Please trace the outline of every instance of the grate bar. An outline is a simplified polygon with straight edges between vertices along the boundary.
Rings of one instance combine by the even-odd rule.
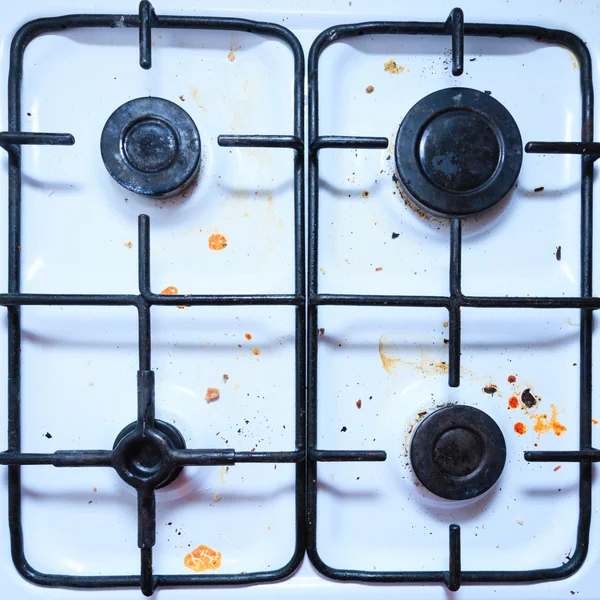
[[[464,66],[464,12],[459,8],[454,8],[451,12],[446,22],[446,27],[450,31],[452,38],[452,75],[459,76],[463,74]]]
[[[275,135],[219,135],[217,139],[219,146],[226,147],[233,147],[268,148],[289,148],[301,151],[303,150],[303,142],[301,138],[297,136]]]
[[[387,148],[389,143],[388,138],[382,137],[369,137],[347,136],[319,136],[312,141],[310,145],[310,149],[312,153],[316,152],[321,149],[331,148],[342,149],[383,149]]]
[[[152,65],[151,36],[151,29],[156,16],[154,9],[148,0],[141,0],[139,7],[139,51],[140,55],[139,62],[141,67],[146,70],[150,69]]]

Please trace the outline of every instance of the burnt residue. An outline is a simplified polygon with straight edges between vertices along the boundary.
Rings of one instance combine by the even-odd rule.
[[[44,434],[46,438],[51,439],[53,436],[48,432],[47,432]]]
[[[531,392],[529,388],[522,391],[521,398],[521,402],[528,408],[532,408],[536,405],[538,401],[535,397]]]
[[[562,250],[561,246],[558,246],[557,245],[555,254],[557,262],[558,261],[560,261],[562,257]]]
[[[393,232],[391,236],[393,240],[398,238],[400,234],[398,233]]]
[[[494,385],[488,385],[484,387],[483,390],[486,394],[494,395],[498,390],[496,386]]]
[[[538,193],[544,191],[544,186],[541,186],[536,188],[535,187],[534,192]]]
[[[347,427],[345,426],[344,425],[341,429],[341,432],[345,432],[347,431]]]

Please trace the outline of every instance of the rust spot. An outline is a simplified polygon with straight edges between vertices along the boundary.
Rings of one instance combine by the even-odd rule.
[[[361,409],[362,405],[362,401],[363,400],[359,399],[356,401],[356,405],[358,409]]]
[[[397,64],[392,58],[384,63],[384,68],[388,73],[393,74],[397,74],[402,73],[405,69],[405,67]]]
[[[205,397],[205,401],[208,403],[211,403],[220,399],[220,393],[219,389],[215,388],[210,388],[210,386],[207,390]]]
[[[521,435],[525,434],[527,430],[525,424],[521,422],[517,422],[514,426],[514,430],[517,434]]]
[[[557,465],[559,466],[554,467],[553,471],[555,472],[561,469],[561,465]]]
[[[252,335],[249,333],[245,333],[244,335],[247,340],[251,340],[252,339]]]
[[[258,348],[254,348],[250,351],[256,356],[260,355],[260,350]]]
[[[516,376],[513,375],[509,375],[507,379],[509,383],[513,383],[516,382]]]
[[[222,250],[227,247],[227,239],[221,234],[215,233],[210,236],[208,240],[208,245],[209,249],[214,251],[218,251]]]
[[[367,94],[371,94],[374,90],[374,87],[371,85],[370,85],[366,87],[366,92]]]
[[[129,249],[131,249],[133,245],[131,241],[129,241],[125,243],[124,242],[124,246]]]
[[[521,394],[521,400],[524,405],[528,408],[532,408],[538,403],[538,399],[534,397],[529,388],[526,388]]]
[[[560,436],[567,428],[557,420],[558,410],[555,405],[550,405],[552,413],[549,419],[547,413],[541,414],[535,414],[530,416],[534,421],[534,430],[539,434],[553,431],[555,435]]]
[[[200,545],[184,557],[184,565],[188,568],[196,572],[201,572],[207,570],[213,570],[217,569],[221,566],[222,558],[221,552],[216,551],[205,545]]]
[[[511,396],[508,401],[508,404],[509,408],[514,409],[518,408],[519,404],[519,401],[517,397],[515,396]]]

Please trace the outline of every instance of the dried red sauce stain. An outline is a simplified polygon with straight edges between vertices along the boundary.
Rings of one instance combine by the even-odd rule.
[[[221,553],[212,549],[205,545],[200,545],[184,557],[184,565],[188,568],[196,572],[201,572],[207,570],[211,570],[218,569],[221,565],[222,557]]]
[[[212,234],[208,240],[208,245],[209,249],[214,251],[218,251],[222,250],[227,247],[227,239],[221,234]]]
[[[521,422],[517,422],[514,426],[514,430],[517,434],[521,435],[525,434],[527,430],[525,424]]]
[[[534,430],[539,434],[553,431],[555,435],[560,436],[567,428],[557,420],[558,408],[554,405],[550,405],[552,413],[549,419],[547,414],[541,414],[531,415],[531,418],[535,421]]]
[[[518,408],[519,406],[519,401],[517,397],[515,396],[511,396],[508,400],[508,404],[509,408],[514,409]]]
[[[179,291],[177,287],[173,286],[168,286],[159,293],[162,295],[178,295]],[[178,309],[183,309],[186,307],[182,306],[177,306]]]
[[[555,472],[561,469],[561,465],[557,465],[559,466],[554,467],[553,471]]]
[[[509,375],[507,379],[509,383],[513,383],[516,382],[516,376],[513,375]]]
[[[220,392],[219,389],[215,388],[210,388],[210,386],[207,390],[205,397],[205,402],[210,403],[219,400],[220,396]]]
[[[251,340],[252,339],[252,335],[249,333],[245,333],[244,335],[247,340]]]

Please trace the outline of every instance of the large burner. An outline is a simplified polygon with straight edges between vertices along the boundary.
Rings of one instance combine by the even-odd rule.
[[[452,217],[469,215],[486,210],[498,202],[510,191],[520,171],[523,151],[521,137],[516,123],[505,107],[488,94],[466,88],[448,88],[428,95],[411,108],[400,125],[396,141],[396,164],[400,178],[413,199],[426,210],[437,215]]]
[[[133,99],[122,105],[109,117],[101,136],[101,150],[104,163],[111,176],[124,187],[138,194],[157,197],[172,195],[181,191],[192,181],[198,170],[200,162],[200,136],[193,121],[186,111],[174,103],[164,99],[152,97]]]
[[[427,489],[441,497],[453,500],[462,500],[478,496],[493,486],[501,475],[506,459],[506,448],[503,435],[497,424],[485,413],[473,407],[465,406],[450,406],[435,411],[424,419],[414,433],[411,444],[410,456],[413,469],[418,478]]]

